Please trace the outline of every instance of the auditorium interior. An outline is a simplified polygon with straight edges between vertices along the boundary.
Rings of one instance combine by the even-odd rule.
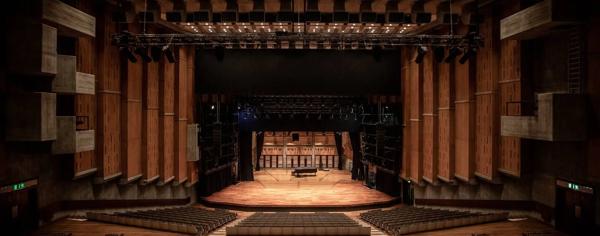
[[[503,235],[600,235],[600,158],[600,0],[530,0],[8,0],[0,7],[0,136],[0,235],[72,236],[81,235],[118,236],[155,235],[374,235],[457,235],[476,236]]]

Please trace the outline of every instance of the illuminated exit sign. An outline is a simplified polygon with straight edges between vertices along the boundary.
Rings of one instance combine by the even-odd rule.
[[[586,193],[593,194],[593,188],[570,182],[562,180],[556,180],[556,184],[559,186],[570,189],[572,190]]]
[[[9,185],[4,186],[0,188],[0,193],[6,193],[18,191],[34,186],[38,184],[38,180],[36,179],[32,179],[34,180],[30,180],[22,182],[16,183]]]
[[[17,183],[19,184],[14,184],[13,187],[13,191],[21,190],[25,188],[26,188],[26,184],[24,183]]]

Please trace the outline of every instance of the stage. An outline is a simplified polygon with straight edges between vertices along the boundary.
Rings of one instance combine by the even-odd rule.
[[[268,169],[254,172],[255,181],[247,181],[231,186],[202,199],[202,203],[206,205],[233,209],[248,210],[304,210],[351,210],[383,207],[399,203],[399,199],[390,196],[382,192],[364,186],[362,182],[351,180],[350,171],[340,170],[318,171],[316,176],[310,176],[296,177],[291,174],[291,169]]]

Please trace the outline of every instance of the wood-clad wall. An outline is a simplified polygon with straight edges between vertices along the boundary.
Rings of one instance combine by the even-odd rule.
[[[455,108],[455,177],[465,181],[470,181],[474,176],[475,150],[475,98],[474,94],[475,90],[475,76],[476,60],[471,60],[463,64],[455,63],[454,75],[455,81],[456,97],[454,102]],[[462,29],[466,31],[466,26]]]
[[[422,115],[423,123],[423,165],[423,179],[431,183],[436,182],[438,169],[438,137],[438,115],[437,111],[438,107],[438,63],[431,52],[426,54],[422,63],[423,65],[423,111]]]
[[[190,185],[196,183],[198,178],[196,163],[187,161],[187,140],[188,124],[196,123],[194,119],[194,49],[190,47],[173,48],[177,61],[171,64],[164,56],[160,61],[145,62],[136,54],[137,62],[130,62],[112,42],[112,35],[125,29],[131,32],[140,32],[140,27],[137,23],[123,24],[116,23],[111,20],[111,4],[105,4],[98,9],[97,24],[98,30],[97,40],[79,40],[78,48],[80,54],[94,54],[98,57],[82,57],[77,64],[81,72],[96,73],[97,83],[97,96],[78,95],[78,114],[90,116],[90,129],[96,128],[96,152],[80,153],[75,156],[76,171],[82,172],[97,167],[96,183],[100,183],[121,177],[120,183],[130,183],[141,178],[141,184],[150,184],[157,179],[160,186],[175,180],[174,184],[186,182]],[[146,32],[162,32],[158,25],[149,25]]]
[[[403,111],[403,150],[402,154],[404,158],[402,160],[401,177],[407,179],[411,176],[410,172],[411,168],[411,151],[412,153],[411,144],[412,139],[411,130],[411,124],[412,126],[411,117],[411,103],[411,94],[409,89],[402,89],[401,93],[402,95],[402,101],[404,102]],[[411,87],[410,66],[411,54],[409,48],[402,48],[401,51],[401,79],[403,88],[407,87],[409,88]]]
[[[143,65],[140,60],[134,64],[125,58],[121,58],[121,66],[122,64],[121,73],[122,92],[121,101],[121,161],[123,176],[122,182],[127,183],[141,177],[142,173],[141,166],[141,151],[142,145],[141,141],[142,131],[142,82],[143,72],[142,74]],[[139,32],[137,24],[129,24],[129,32]]]
[[[96,18],[98,23],[97,46],[96,50],[97,56],[97,100],[97,142],[96,148],[98,169],[97,178],[101,182],[120,175],[121,171],[120,159],[121,149],[120,142],[121,138],[120,115],[121,94],[120,81],[120,58],[118,48],[111,44],[112,35],[118,32],[117,25],[111,21],[111,12],[107,9],[100,9],[99,14]]]
[[[143,86],[142,105],[143,109],[142,122],[142,162],[143,182],[148,182],[157,179],[159,176],[159,145],[158,141],[159,117],[159,98],[158,93],[159,89],[159,64],[155,62],[144,63],[143,67]]]
[[[187,63],[187,79],[188,79],[186,88],[187,92],[187,124],[192,124],[196,123],[195,118],[195,112],[194,108],[195,104],[194,87],[195,89],[194,76],[194,64],[195,52],[194,48],[188,48],[188,52],[186,53],[187,59],[186,57]],[[187,172],[188,184],[195,184],[198,180],[198,169],[197,165],[193,162],[189,162],[187,165]]]
[[[519,11],[519,4],[515,5],[498,3],[488,5],[478,10],[484,18],[478,29],[483,41],[483,46],[478,48],[477,53],[464,63],[459,63],[457,57],[455,62],[447,63],[437,61],[431,48],[420,65],[415,62],[415,49],[404,49],[403,52],[411,51],[410,56],[404,56],[402,69],[405,124],[404,133],[405,140],[404,144],[405,156],[402,171],[402,177],[421,183],[421,178],[435,184],[439,180],[451,183],[455,178],[472,184],[476,176],[483,180],[499,183],[498,172],[518,177],[521,173],[522,140],[516,138],[500,137],[500,115],[522,115],[523,90],[521,76],[521,44],[514,40],[500,40],[499,33],[500,18]],[[470,28],[466,25],[459,25],[455,30],[460,34],[466,34]]]
[[[77,60],[77,71],[92,74],[96,74],[96,67],[95,38],[85,36],[77,37],[77,42],[75,51],[75,55]],[[96,95],[78,94],[75,97],[75,115],[79,117],[85,117],[82,122],[77,124],[77,129],[83,129],[96,130]],[[78,177],[84,175],[92,173],[96,170],[96,159],[95,150],[76,153],[74,155],[73,167],[74,177]],[[89,14],[93,14],[93,3],[90,1],[78,1],[78,7],[79,9]]]
[[[175,67],[175,86],[174,84],[175,92],[174,94],[175,98],[175,141],[174,148],[175,146],[174,156],[175,181],[179,183],[183,182],[187,180],[187,159],[186,155],[187,139],[187,113],[188,107],[186,106],[187,102],[188,64],[187,48],[180,48],[178,51],[178,61]]]
[[[492,181],[496,175],[497,169],[499,135],[498,90],[499,64],[499,18],[496,12],[491,8],[484,8],[481,13],[485,16],[483,23],[480,26],[480,32],[483,36],[485,46],[480,48],[476,57],[477,62],[476,69],[476,83],[475,100],[476,104],[475,131],[475,174],[480,177]]]
[[[505,39],[500,42],[500,60],[499,97],[500,115],[508,115],[512,116],[519,115],[523,115],[522,110],[523,93],[522,91],[521,68],[521,41]],[[498,168],[500,172],[518,177],[521,173],[521,158],[522,142],[521,138],[516,137],[500,136]],[[505,17],[519,10],[519,4],[504,4],[502,17]]]
[[[438,103],[439,131],[438,141],[439,145],[438,177],[442,180],[447,181],[451,181],[454,177],[454,158],[455,154],[454,150],[455,136],[454,130],[455,126],[454,105],[455,98],[454,93],[455,89],[454,62],[450,63],[443,63],[439,64],[438,73],[439,99]]]
[[[414,62],[413,57],[414,59],[415,50],[411,50],[411,57],[409,62],[409,83],[410,87],[408,93],[409,93],[410,107],[410,142],[409,146],[410,152],[410,178],[414,181],[418,183],[420,182],[423,175],[423,164],[422,160],[423,156],[423,124],[422,120],[423,102],[423,66]]]
[[[174,124],[175,118],[174,107],[175,101],[174,97],[175,83],[175,64],[167,62],[165,57],[160,61],[159,70],[159,148],[159,166],[160,182],[163,184],[168,182],[174,179],[174,138]]]

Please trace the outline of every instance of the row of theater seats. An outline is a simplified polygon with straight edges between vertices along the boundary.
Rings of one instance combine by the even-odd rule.
[[[391,235],[399,235],[447,228],[498,221],[504,220],[508,217],[508,213],[492,214],[485,214],[460,211],[453,211],[436,209],[432,209],[416,207],[402,207],[389,210],[373,210],[360,214],[360,218],[365,221],[385,231]]]
[[[175,208],[141,211],[132,211],[113,214],[87,213],[88,219],[119,224],[162,230],[184,233],[199,235],[204,235],[212,231],[237,218],[237,214],[222,210],[210,210],[192,207],[179,207]]]
[[[234,227],[226,227],[226,234],[229,235],[297,235],[351,235],[370,235],[370,228],[361,226],[355,221],[351,219],[343,213],[256,213],[242,221]]]

